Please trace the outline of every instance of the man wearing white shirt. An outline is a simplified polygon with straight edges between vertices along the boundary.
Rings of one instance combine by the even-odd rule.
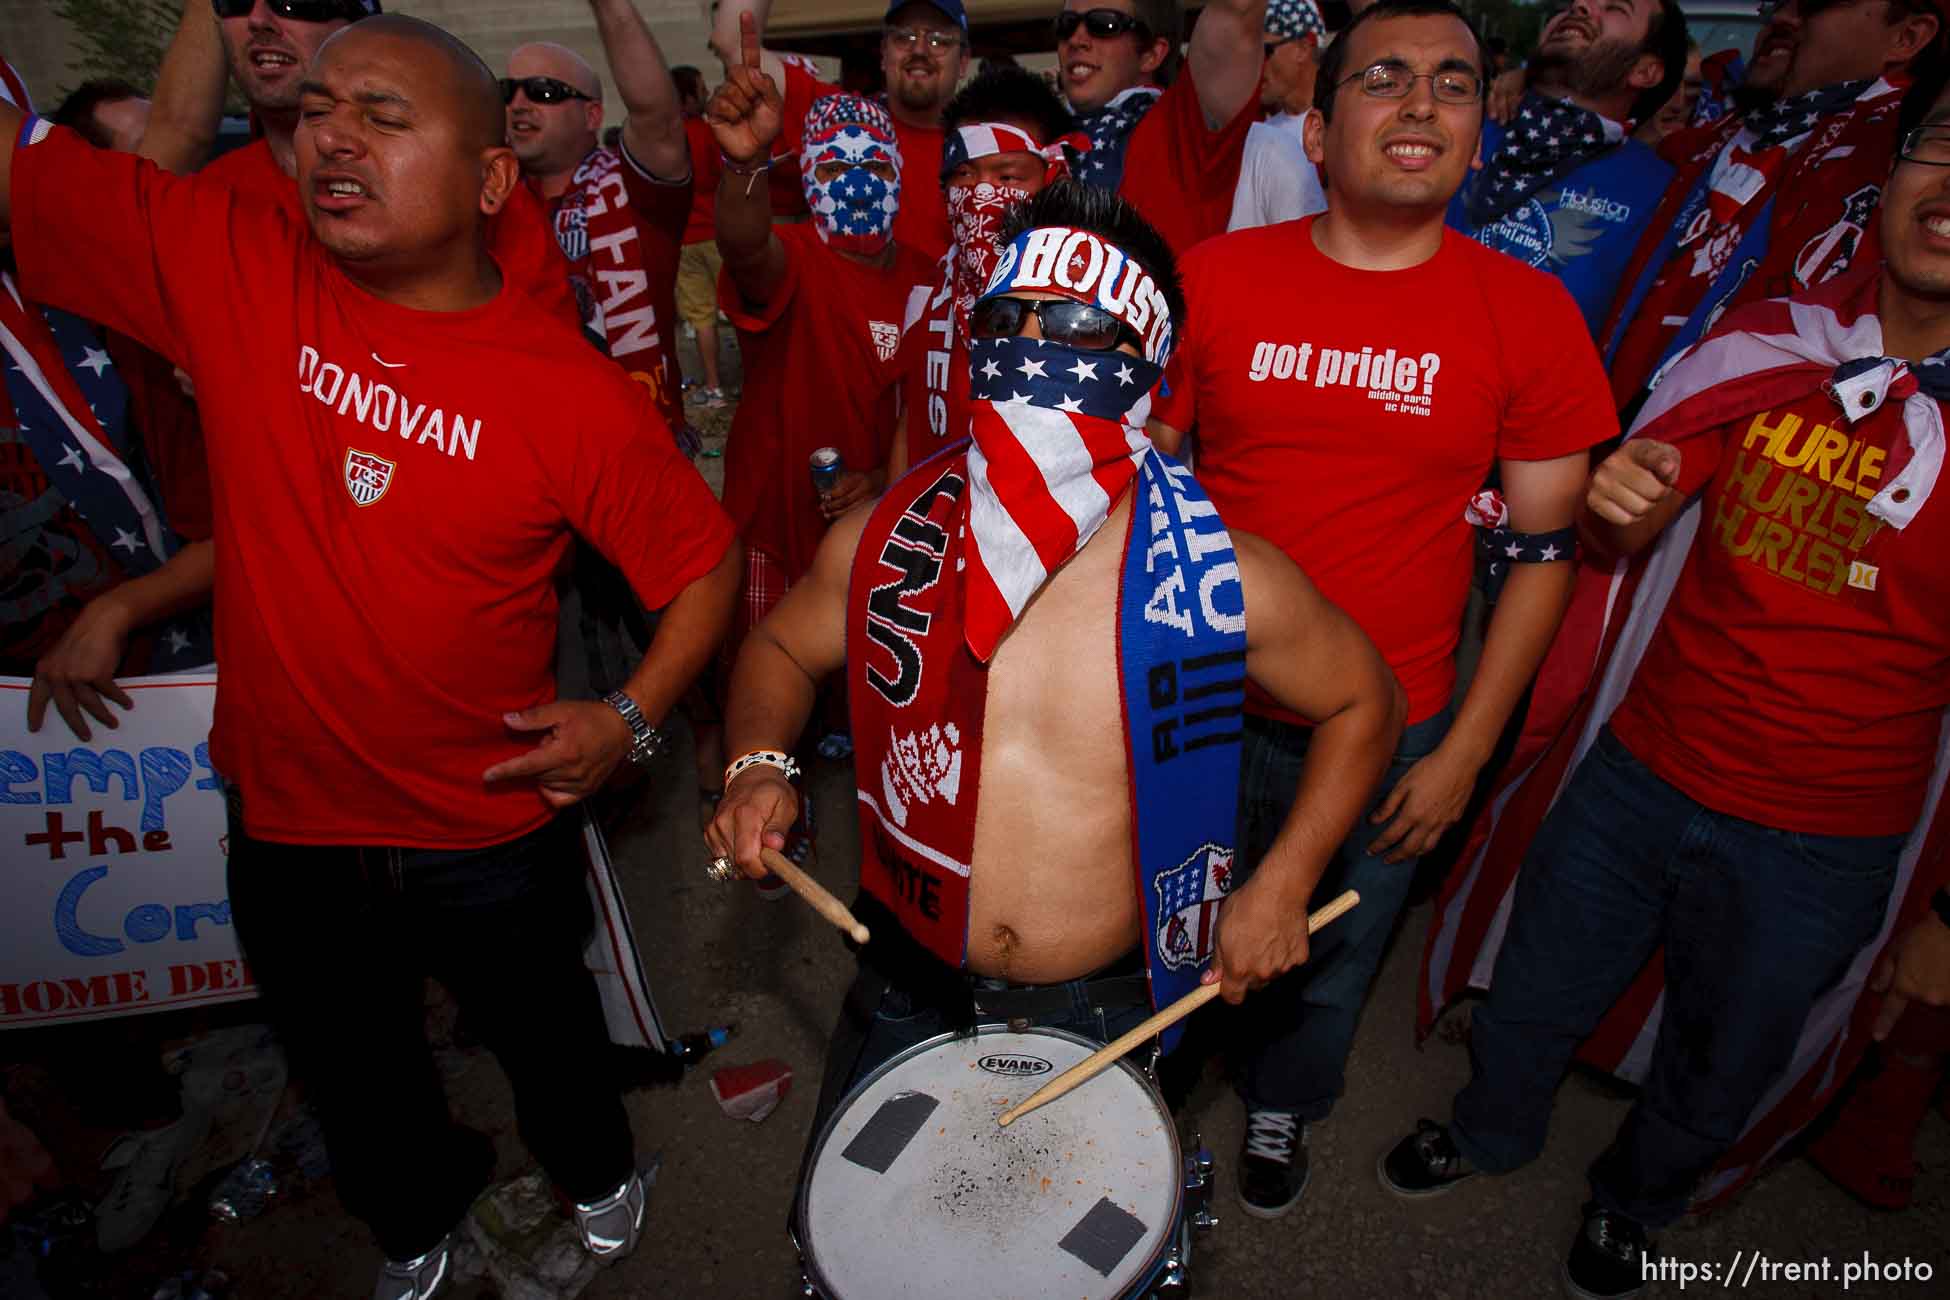
[[[1331,39],[1315,0],[1269,0],[1265,17],[1262,104],[1270,116],[1250,127],[1227,230],[1269,225],[1325,211],[1327,202],[1317,169],[1305,154],[1303,137],[1306,118],[1311,109],[1320,48]]]

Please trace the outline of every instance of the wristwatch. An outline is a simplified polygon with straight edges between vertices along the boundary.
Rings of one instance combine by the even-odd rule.
[[[638,766],[647,766],[653,758],[669,751],[669,739],[667,734],[651,726],[644,717],[634,700],[625,692],[618,690],[605,696],[603,702],[615,709],[630,729],[632,740],[627,756],[630,762]]]

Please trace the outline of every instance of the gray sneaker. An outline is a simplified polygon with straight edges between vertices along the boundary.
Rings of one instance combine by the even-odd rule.
[[[636,1248],[644,1224],[647,1196],[645,1175],[634,1171],[627,1180],[612,1193],[594,1202],[574,1204],[574,1216],[586,1248],[593,1257],[605,1263],[626,1257]]]
[[[383,1264],[373,1294],[373,1300],[431,1300],[440,1290],[450,1274],[450,1254],[455,1234],[449,1233],[434,1248],[414,1259],[405,1261],[386,1260]]]

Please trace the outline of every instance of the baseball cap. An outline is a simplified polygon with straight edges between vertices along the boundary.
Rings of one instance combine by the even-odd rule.
[[[954,23],[965,37],[969,32],[967,19],[963,3],[959,0],[892,0],[886,12],[883,22],[891,21],[899,12],[911,4],[920,3],[932,8]]]
[[[1326,24],[1314,0],[1269,0],[1264,18],[1264,35],[1267,40],[1285,40],[1307,35],[1313,35],[1318,42],[1324,42],[1327,35]]]

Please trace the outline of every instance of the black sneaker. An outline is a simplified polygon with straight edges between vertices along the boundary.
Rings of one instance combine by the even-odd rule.
[[[1310,1177],[1305,1124],[1294,1112],[1259,1110],[1248,1112],[1247,1137],[1242,1149],[1238,1187],[1243,1209],[1251,1216],[1271,1220],[1283,1216],[1300,1200]]]
[[[1644,1228],[1629,1217],[1600,1208],[1595,1202],[1584,1205],[1583,1223],[1562,1269],[1562,1280],[1566,1295],[1575,1300],[1617,1300],[1638,1295],[1644,1290],[1651,1253]]]
[[[1438,1195],[1482,1172],[1471,1167],[1456,1147],[1446,1127],[1427,1119],[1420,1119],[1415,1134],[1408,1135],[1381,1157],[1377,1165],[1378,1177],[1384,1189],[1400,1197],[1414,1199]]]

